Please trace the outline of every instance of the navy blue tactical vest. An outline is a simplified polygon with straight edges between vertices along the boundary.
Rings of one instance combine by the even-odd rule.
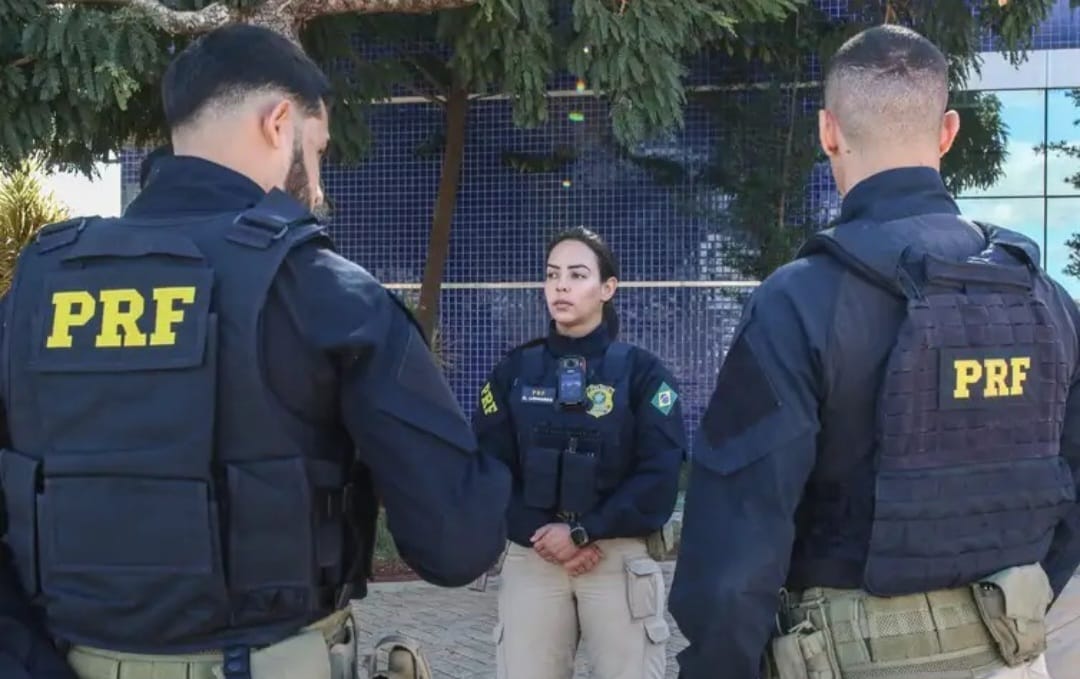
[[[514,381],[508,397],[516,431],[524,486],[524,502],[531,508],[578,515],[588,512],[614,489],[633,466],[633,444],[630,359],[631,345],[615,341],[608,346],[600,364],[586,363],[586,407],[566,411],[556,406],[557,378],[554,361],[546,360],[543,344],[528,347],[521,353],[520,374]]]
[[[8,518],[8,539],[23,586],[47,614],[50,632],[66,641],[119,650],[154,653],[206,650],[208,645],[273,643],[327,612],[345,575],[343,500],[352,448],[340,432],[319,430],[303,422],[276,401],[264,381],[260,318],[272,281],[289,250],[325,235],[312,217],[289,198],[276,190],[248,212],[187,219],[90,219],[48,226],[22,254],[9,300],[3,346],[12,447],[0,453],[0,469]]]
[[[1059,452],[1066,396],[1074,366],[1069,364],[1063,336],[1047,306],[1036,246],[1018,234],[982,225],[987,249],[962,261],[946,260],[888,239],[873,225],[851,224],[816,235],[800,255],[826,251],[872,283],[905,300],[906,311],[878,393],[872,498],[873,516],[862,586],[873,594],[886,596],[958,587],[1005,568],[1040,561],[1046,554],[1055,528],[1075,497],[1071,472]],[[952,228],[960,218],[951,214],[917,218]]]

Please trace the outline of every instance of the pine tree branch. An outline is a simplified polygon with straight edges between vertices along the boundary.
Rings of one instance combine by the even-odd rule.
[[[216,2],[194,11],[185,11],[172,9],[157,0],[47,0],[47,4],[53,5],[66,4],[98,5],[107,4],[131,7],[144,13],[156,26],[169,33],[179,35],[195,35],[205,33],[225,25],[237,19],[233,11],[223,5]]]

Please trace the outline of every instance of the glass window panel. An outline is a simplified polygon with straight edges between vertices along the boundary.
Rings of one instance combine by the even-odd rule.
[[[1048,127],[1047,139],[1050,144],[1061,143],[1066,147],[1062,150],[1051,150],[1047,155],[1047,194],[1052,195],[1080,195],[1080,90],[1049,90],[1048,95],[1047,123]]]
[[[963,193],[963,197],[1040,196],[1044,194],[1044,156],[1035,149],[1044,142],[1045,120],[1045,94],[1043,90],[1017,90],[1013,91],[994,91],[984,93],[993,95],[1001,102],[1000,116],[1006,127],[1006,156],[1002,165],[1002,174],[992,187],[971,189]],[[961,111],[960,136],[965,133],[965,113]]]
[[[1038,244],[1045,264],[1044,199],[1040,198],[969,198],[956,200],[964,216],[970,219],[988,223],[1024,234]]]
[[[1075,299],[1080,299],[1080,278],[1063,273],[1069,263],[1071,250],[1066,244],[1069,238],[1080,232],[1080,197],[1076,198],[1067,198],[1049,199],[1047,203],[1047,226],[1046,269],[1048,273],[1064,286]]]

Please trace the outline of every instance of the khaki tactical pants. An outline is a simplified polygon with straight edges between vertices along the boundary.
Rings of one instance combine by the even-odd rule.
[[[250,652],[251,679],[354,679],[357,675],[357,662],[353,621],[348,611],[344,609],[313,624],[294,636],[274,645]],[[184,655],[147,655],[116,652],[76,645],[68,654],[68,661],[79,679],[222,679],[220,652]]]
[[[504,561],[499,599],[499,620],[495,629],[498,679],[571,679],[579,638],[583,639],[594,679],[662,679],[666,673],[666,642],[671,633],[665,618],[665,586],[659,565],[647,555],[644,541],[632,539],[600,540],[597,544],[605,555],[592,572],[571,578],[561,566],[546,562],[533,550],[511,544]]]

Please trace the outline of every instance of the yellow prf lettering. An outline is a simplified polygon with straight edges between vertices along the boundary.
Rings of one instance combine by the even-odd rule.
[[[954,399],[970,399],[970,388],[980,382],[984,382],[982,397],[987,398],[1014,396],[1022,396],[1025,391],[1024,385],[1032,360],[1030,356],[1021,356],[1008,358],[958,359],[953,361],[955,380]]]
[[[986,385],[983,392],[984,397],[988,398],[1008,395],[1009,391],[1007,384],[1007,380],[1009,372],[1009,366],[1007,360],[995,358],[984,361],[986,378]]]
[[[73,344],[72,328],[85,326],[95,317],[100,306],[101,326],[93,345],[98,348],[118,348],[175,345],[177,341],[176,326],[184,322],[186,310],[181,306],[194,304],[197,290],[193,285],[153,288],[154,309],[153,318],[154,328],[149,337],[137,326],[146,311],[147,300],[138,290],[129,288],[101,290],[96,297],[88,290],[61,291],[53,293],[51,302],[54,308],[51,330],[46,340],[46,349],[72,348]]]
[[[187,305],[193,304],[195,299],[195,287],[189,286],[185,287],[172,287],[154,288],[153,292],[156,308],[155,326],[149,342],[153,346],[167,346],[176,344],[176,334],[173,327],[183,321],[185,313],[183,309],[176,308],[176,302]]]
[[[145,301],[142,295],[135,289],[115,289],[111,290],[102,290],[99,294],[102,306],[102,322],[101,329],[95,341],[95,346],[108,348],[125,347],[141,347],[146,346],[147,339],[145,334],[138,329],[137,322],[144,312]],[[126,302],[126,309],[121,308]]]
[[[953,396],[958,399],[965,399],[970,397],[970,386],[978,382],[982,376],[982,364],[977,360],[962,359],[954,361],[954,369],[956,376],[956,384]]]
[[[96,303],[89,291],[77,291],[54,292],[51,301],[54,308],[52,328],[46,342],[46,347],[50,349],[69,348],[73,347],[73,339],[70,332],[73,327],[80,327],[86,324],[95,315]]]
[[[482,389],[480,395],[481,405],[484,415],[491,415],[497,412],[498,409],[491,388],[490,383],[486,383]]]
[[[1010,395],[1016,396],[1023,395],[1024,391],[1023,383],[1026,379],[1026,373],[1031,367],[1031,357],[1017,357],[1011,359],[1010,363],[1012,375],[1012,379],[1010,389]]]

